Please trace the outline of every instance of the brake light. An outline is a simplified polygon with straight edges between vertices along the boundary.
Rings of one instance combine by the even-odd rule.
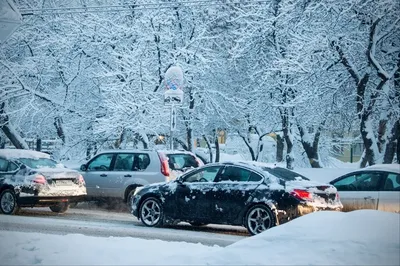
[[[161,165],[161,172],[164,176],[169,177],[170,173],[169,165],[168,164],[168,158],[164,155],[166,154],[160,153],[159,152],[159,157]]]
[[[204,164],[200,159],[196,158],[195,159],[198,165],[198,167],[205,165]]]
[[[294,189],[290,194],[296,198],[302,200],[311,200],[312,198],[312,194],[309,192],[305,190],[298,189]]]
[[[85,184],[85,183],[84,179],[82,175],[79,175],[78,178],[78,183],[81,184]]]
[[[45,184],[47,182],[45,177],[42,175],[36,175],[34,180],[33,181],[34,183],[41,184]]]

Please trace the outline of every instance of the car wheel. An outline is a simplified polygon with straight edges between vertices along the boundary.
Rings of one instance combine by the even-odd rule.
[[[6,189],[0,193],[0,212],[4,214],[11,215],[18,213],[19,207],[17,203],[15,192],[14,193],[13,189]]]
[[[134,195],[135,191],[136,188],[133,188],[128,194],[126,199],[126,203],[130,211],[132,211],[132,199]]]
[[[51,206],[49,207],[52,212],[59,213],[64,213],[69,209],[70,205],[67,203],[58,203],[57,205]]]
[[[199,227],[200,226],[204,226],[208,225],[205,223],[193,222],[189,223],[193,226]]]
[[[140,207],[139,214],[140,219],[144,225],[151,227],[161,226],[163,223],[164,215],[162,206],[159,200],[153,197],[151,197],[144,200]]]
[[[251,235],[255,235],[260,233],[274,226],[276,222],[276,218],[274,214],[272,212],[267,206],[259,204],[254,206],[249,209],[246,215],[245,221],[245,225],[248,231]]]

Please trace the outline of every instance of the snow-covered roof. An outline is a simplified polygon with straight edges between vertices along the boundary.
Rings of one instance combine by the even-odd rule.
[[[378,164],[364,168],[364,170],[376,170],[383,171],[394,172],[400,174],[400,164]]]
[[[48,154],[36,151],[21,149],[0,149],[0,157],[7,159],[30,158],[28,159],[50,158],[50,155]]]

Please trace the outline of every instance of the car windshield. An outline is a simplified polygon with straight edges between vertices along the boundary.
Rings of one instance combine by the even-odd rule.
[[[31,168],[36,168],[34,169],[45,167],[56,168],[57,166],[57,162],[53,160],[46,158],[40,158],[36,159],[28,158],[20,158],[19,161]]]
[[[267,172],[277,177],[283,181],[285,182],[288,181],[305,180],[309,180],[309,179],[297,173],[284,168],[278,168],[280,167],[273,168],[263,167],[262,169]]]

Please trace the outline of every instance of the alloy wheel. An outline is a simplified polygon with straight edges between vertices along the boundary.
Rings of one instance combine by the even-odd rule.
[[[2,193],[2,198],[1,196],[0,203],[2,212],[6,214],[11,214],[14,210],[16,207],[15,197],[14,196],[10,190],[7,190]]]
[[[145,201],[142,206],[141,209],[140,217],[143,223],[148,226],[154,226],[159,225],[162,214],[162,210],[159,202],[155,199],[152,199],[152,198]]]
[[[271,212],[270,212],[264,207],[258,206],[252,209],[251,209],[247,217],[247,227],[250,232],[250,233],[254,235],[262,232],[272,227],[272,224],[273,220],[271,216]]]

